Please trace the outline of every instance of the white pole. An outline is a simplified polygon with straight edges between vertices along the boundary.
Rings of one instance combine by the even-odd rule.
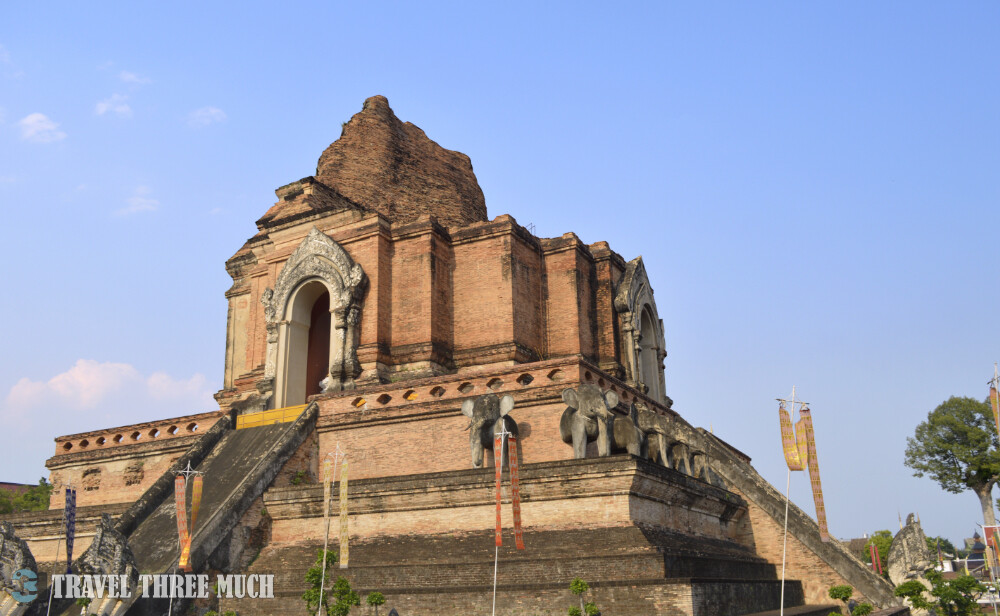
[[[506,430],[505,425],[502,424],[501,431],[499,434],[501,437],[501,449],[499,455],[499,462],[496,457],[498,453],[494,452],[495,464],[500,463],[501,475],[502,473],[502,469],[503,455],[507,434],[510,434]],[[495,564],[494,573],[493,596],[493,603],[492,612],[493,616],[496,614],[496,592],[497,582],[499,546],[496,546],[495,551]]]
[[[495,567],[494,574],[493,597],[493,603],[492,612],[493,616],[495,616],[496,600],[497,573],[498,571],[498,556],[499,546],[496,546],[495,551]]]
[[[786,500],[783,539],[782,568],[781,579],[781,588],[779,614],[783,616],[784,602],[785,580],[786,551],[787,547],[787,530],[789,506],[790,478],[791,471],[789,467],[787,472],[786,483]],[[794,384],[791,399],[790,418],[794,420],[795,406],[795,387]]]
[[[322,602],[325,583],[325,568],[327,557],[328,542],[330,526],[330,515],[325,515],[326,519],[326,526],[322,564],[321,585],[319,597],[319,602],[317,616],[325,615]],[[331,471],[331,495],[332,493],[333,478],[337,471],[337,465],[340,455],[339,441],[333,454],[334,458],[333,467]],[[329,502],[324,502],[323,509],[325,514],[329,506]],[[332,454],[327,454],[327,457]]]
[[[992,557],[995,550],[991,550],[989,547],[989,538],[987,532],[982,524],[978,524],[984,530],[984,538],[986,541],[986,552],[985,554],[986,560],[989,564],[989,568],[992,584],[993,582],[994,592],[991,601],[996,616],[998,613],[998,609],[996,604],[997,582],[994,573],[994,563]],[[995,546],[999,549],[1000,549],[1000,546]],[[1000,556],[998,556],[998,560],[1000,560]]]
[[[786,501],[784,527],[784,533],[782,559],[781,588],[781,594],[779,615],[783,616],[784,601],[785,579],[786,548],[787,546],[787,529],[789,505],[789,499],[790,477],[791,472],[789,468],[787,473],[786,486]]]

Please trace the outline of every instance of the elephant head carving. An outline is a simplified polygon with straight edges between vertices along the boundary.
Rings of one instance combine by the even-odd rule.
[[[619,399],[616,393],[612,391],[604,392],[595,384],[584,384],[575,389],[571,388],[564,389],[561,396],[567,407],[560,420],[560,434],[565,443],[572,444],[575,458],[586,458],[586,444],[596,440],[600,457],[610,455],[615,414],[611,410],[618,405]]]
[[[613,451],[626,451],[632,455],[645,458],[647,454],[647,437],[639,427],[636,408],[632,405],[628,416],[615,415],[613,422],[612,445]]]
[[[504,427],[516,437],[518,434],[517,423],[508,415],[514,406],[513,396],[505,395],[501,398],[492,393],[463,401],[461,412],[470,419],[469,425],[465,428],[470,431],[470,445],[473,468],[483,467],[484,449],[494,450],[494,435]]]
[[[657,462],[666,467],[681,469],[673,464],[669,458],[671,446],[675,443],[682,443],[686,440],[682,436],[678,427],[669,417],[656,413],[640,402],[632,404],[636,414],[637,424],[648,440],[648,456],[652,461]]]
[[[668,456],[669,466],[687,475],[691,475],[690,456],[690,451],[687,444],[681,440],[672,444],[668,451]]]

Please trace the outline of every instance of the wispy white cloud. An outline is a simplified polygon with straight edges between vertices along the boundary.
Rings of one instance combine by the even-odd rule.
[[[15,65],[8,50],[0,43],[0,66],[3,76],[18,79],[23,76],[23,71],[19,70]]]
[[[195,110],[189,114],[187,120],[189,125],[195,127],[202,127],[217,123],[223,122],[227,119],[227,115],[220,109],[212,106],[208,106]]]
[[[37,143],[49,143],[61,140],[67,136],[65,132],[58,130],[59,124],[55,122],[42,113],[32,113],[19,121],[18,124],[21,130],[21,137],[23,140]]]
[[[91,359],[80,359],[70,368],[46,380],[33,380],[26,377],[20,379],[9,391],[0,410],[0,419],[25,419],[40,410],[45,410],[47,423],[60,427],[59,418],[69,419],[82,411],[131,412],[151,405],[165,409],[174,408],[177,415],[216,409],[212,396],[212,388],[203,374],[195,374],[188,378],[176,378],[163,371],[156,371],[146,377],[129,363],[101,362]],[[46,437],[51,438],[52,434],[47,432]]]
[[[123,70],[119,73],[119,77],[122,82],[140,85],[151,83],[151,79],[132,72]]]
[[[115,214],[119,216],[126,216],[143,212],[149,212],[157,210],[159,206],[159,200],[150,197],[151,189],[146,186],[138,186],[135,190],[133,195],[126,200],[127,206],[116,211]]]
[[[98,115],[104,115],[109,112],[122,117],[131,117],[132,111],[127,101],[129,97],[115,93],[110,97],[97,103],[95,107],[95,113]]]

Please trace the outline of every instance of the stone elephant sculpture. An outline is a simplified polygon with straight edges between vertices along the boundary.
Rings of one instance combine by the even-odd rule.
[[[596,384],[582,384],[577,389],[569,388],[562,391],[562,398],[567,407],[560,420],[560,436],[565,443],[572,444],[575,458],[580,459],[585,458],[587,442],[597,441],[598,452],[600,456],[610,455],[614,428],[615,415],[611,410],[619,404],[619,398],[614,391],[603,392]]]
[[[708,462],[708,456],[703,451],[697,450],[691,454],[691,470],[693,476],[717,487],[725,489],[726,487],[725,483],[722,479],[710,466]]]
[[[461,413],[471,419],[466,429],[470,431],[470,446],[473,468],[479,468],[483,467],[484,449],[493,451],[495,434],[503,427],[514,436],[518,435],[517,423],[508,415],[514,406],[513,396],[505,395],[501,398],[492,393],[463,401]]]
[[[646,436],[648,444],[648,456],[652,461],[657,462],[666,467],[681,470],[676,464],[682,456],[679,449],[672,461],[670,454],[672,446],[677,443],[683,444],[685,440],[681,435],[676,425],[667,417],[656,413],[650,410],[642,403],[634,403],[633,407],[637,418],[637,423],[640,429]]]
[[[633,406],[630,410],[630,414],[626,416],[620,415],[615,415],[613,421],[612,450],[626,450],[629,454],[641,457],[646,457],[647,440],[645,433],[638,427],[636,410]]]

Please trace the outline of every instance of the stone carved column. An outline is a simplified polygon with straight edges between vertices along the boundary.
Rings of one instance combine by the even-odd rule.
[[[26,543],[15,534],[14,528],[9,522],[0,522],[0,616],[20,616],[28,610],[30,604],[17,601],[14,597],[14,593],[29,594],[22,585],[31,580],[24,580],[17,576],[17,572],[23,569],[37,571],[36,563],[32,554]]]

